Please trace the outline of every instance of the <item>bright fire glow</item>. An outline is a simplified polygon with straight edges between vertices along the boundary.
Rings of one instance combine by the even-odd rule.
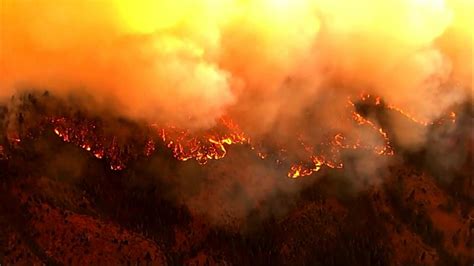
[[[375,121],[358,113],[350,101],[348,116],[340,114],[348,99],[354,99],[362,90],[378,97],[361,96],[361,100],[374,99],[374,105],[394,111],[422,126],[431,126],[445,114],[452,111],[451,107],[472,97],[472,51],[474,0],[342,0],[104,0],[96,1],[42,0],[0,0],[0,100],[10,97],[23,88],[46,88],[60,97],[87,95],[83,101],[87,108],[99,113],[112,111],[119,116],[135,121],[145,121],[153,133],[144,141],[142,155],[151,156],[159,142],[171,150],[174,157],[182,161],[195,160],[202,164],[225,157],[230,144],[248,145],[260,158],[290,165],[289,177],[306,176],[323,168],[343,168],[340,154],[345,150],[364,149],[379,155],[393,155],[392,145],[387,132]],[[114,138],[103,140],[92,122],[73,121],[61,116],[49,118],[56,135],[92,153],[95,157],[109,160],[114,171],[124,169],[123,154]],[[277,147],[274,154],[260,148],[260,141],[275,130],[286,138],[282,143],[296,143],[299,163],[284,161],[286,147]],[[364,141],[360,128],[369,128],[378,138],[372,142]],[[330,132],[315,139],[306,124],[310,124],[321,132]],[[7,138],[16,144],[22,139],[11,133]],[[449,119],[454,122],[457,116],[453,112]]]

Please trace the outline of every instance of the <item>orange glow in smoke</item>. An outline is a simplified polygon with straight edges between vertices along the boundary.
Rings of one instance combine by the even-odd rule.
[[[370,89],[375,98],[362,94],[361,101],[373,100],[373,104],[399,113],[417,124],[429,126],[452,106],[472,94],[472,15],[474,11],[474,2],[469,0],[363,0],[359,1],[309,0],[112,0],[90,1],[50,0],[3,0],[0,4],[0,100],[25,87],[48,88],[61,97],[83,92],[92,97],[86,101],[89,108],[99,112],[112,110],[122,116],[147,123],[153,133],[144,144],[144,156],[151,156],[159,143],[171,150],[174,157],[180,161],[195,160],[201,164],[225,157],[230,145],[247,145],[262,159],[284,161],[259,148],[260,142],[248,137],[263,132],[271,132],[275,124],[283,124],[283,130],[296,130],[292,120],[281,122],[280,117],[290,113],[304,113],[309,105],[314,113],[328,113],[328,121],[339,119],[328,110],[318,110],[310,101],[327,94],[342,94],[333,104],[339,106],[360,93],[356,90]],[[350,101],[348,115],[351,129],[326,136],[311,143],[294,138],[303,157],[299,163],[289,162],[288,176],[294,178],[310,175],[324,168],[343,168],[340,154],[345,150],[364,149],[379,155],[393,155],[393,150],[387,132],[378,123],[356,112],[354,103]],[[64,117],[55,117],[50,120],[55,132],[63,141],[73,143],[97,157],[109,160],[114,171],[124,169],[126,163],[122,161],[115,139],[105,140],[99,137],[93,124],[71,121]],[[370,128],[380,139],[372,143],[364,143],[356,131],[361,127]],[[234,121],[244,121],[255,114],[254,124],[238,124]],[[13,142],[22,141],[13,133],[9,138]],[[457,114],[451,112],[450,119],[454,122]],[[278,147],[282,155],[287,147]]]

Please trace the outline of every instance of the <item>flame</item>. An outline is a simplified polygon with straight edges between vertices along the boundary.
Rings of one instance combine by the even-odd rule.
[[[384,145],[371,145],[363,142],[360,138],[352,136],[349,138],[342,133],[335,134],[315,145],[309,144],[302,138],[296,140],[306,157],[300,157],[300,162],[292,163],[292,156],[285,147],[272,147],[278,152],[269,154],[264,144],[253,142],[241,128],[229,117],[225,116],[220,118],[214,128],[206,131],[193,132],[172,126],[162,126],[158,124],[149,124],[149,129],[141,142],[136,145],[129,143],[120,143],[115,136],[105,134],[101,129],[99,121],[89,120],[85,118],[61,116],[46,119],[46,128],[50,125],[53,131],[62,141],[76,145],[98,159],[103,159],[108,162],[111,170],[120,171],[126,168],[129,161],[136,159],[140,156],[150,157],[156,152],[157,147],[161,145],[171,150],[173,157],[180,161],[194,160],[203,166],[210,160],[218,160],[223,158],[227,155],[229,147],[233,145],[244,145],[256,154],[261,160],[274,160],[277,165],[289,165],[287,176],[291,178],[298,178],[308,176],[320,171],[324,168],[333,169],[340,169],[344,167],[341,154],[348,150],[368,150],[379,156],[390,156],[394,154],[389,137],[385,130],[374,122],[366,118],[355,110],[355,104],[349,99],[348,114],[357,127],[368,127],[378,134]],[[365,94],[360,96],[360,101],[370,103],[374,106],[382,107],[388,110],[396,111],[423,126],[430,125],[413,119],[400,109],[384,104],[381,98]],[[18,145],[21,140],[21,135],[17,132],[9,132],[9,142],[13,145]],[[445,120],[441,120],[440,124],[447,121],[456,122],[456,113],[450,112]],[[0,145],[0,159],[8,158],[4,147]]]
[[[155,124],[152,126],[160,136],[165,146],[172,150],[174,157],[179,160],[184,161],[192,159],[196,160],[199,164],[206,164],[208,160],[215,160],[224,158],[227,153],[226,146],[237,144],[241,144],[248,143],[248,139],[238,126],[228,118],[220,118],[218,127],[221,132],[208,132],[202,135],[194,135],[187,131],[173,127],[162,128]]]
[[[273,161],[280,167],[288,167],[287,177],[292,178],[298,178],[312,175],[324,169],[340,169],[344,168],[343,155],[346,151],[362,150],[371,152],[378,156],[392,156],[394,153],[388,133],[377,123],[365,117],[357,111],[356,103],[349,99],[347,106],[347,117],[353,121],[355,128],[368,128],[377,135],[380,141],[373,143],[365,143],[357,131],[351,132],[349,136],[343,133],[336,133],[321,139],[319,143],[309,143],[310,140],[303,138],[304,134],[294,140],[297,145],[297,150],[279,145],[268,147],[264,142],[253,140],[228,116],[224,116],[217,120],[215,126],[208,130],[192,131],[168,125],[150,124],[143,133],[138,134],[137,142],[127,142],[119,141],[117,137],[110,133],[106,134],[102,128],[102,121],[78,115],[70,116],[55,116],[45,118],[43,129],[51,128],[52,132],[65,142],[73,144],[89,153],[97,159],[106,160],[112,170],[117,171],[125,169],[130,161],[137,159],[141,156],[148,157],[152,156],[160,147],[169,149],[176,160],[183,161],[195,160],[198,164],[205,165],[210,160],[218,160],[224,158],[232,145],[241,145],[253,151],[259,159]],[[424,126],[431,126],[407,115],[403,110],[386,104],[381,97],[375,97],[368,94],[361,94],[358,103],[368,104],[389,111],[396,111],[412,121]],[[9,131],[7,135],[8,142],[13,146],[18,146],[22,138],[34,136],[26,130],[22,131],[27,133],[22,135],[20,131]],[[456,123],[456,113],[450,111],[445,119],[441,119],[438,123]],[[0,146],[0,158],[8,158],[5,147]],[[299,154],[296,158],[294,153]]]
[[[341,154],[348,150],[368,150],[379,156],[390,156],[394,154],[389,136],[381,126],[357,112],[354,101],[348,100],[348,115],[357,127],[367,127],[377,133],[383,144],[379,145],[365,143],[353,132],[350,139],[342,133],[337,133],[321,141],[318,145],[308,144],[302,137],[296,140],[306,157],[297,163],[292,163],[289,152],[285,147],[276,147],[277,153],[269,154],[264,144],[252,141],[242,129],[228,116],[221,117],[217,122],[216,126],[209,130],[193,132],[173,126],[165,126],[157,124],[151,124],[147,134],[139,146],[133,147],[126,143],[119,144],[115,136],[106,135],[101,129],[100,121],[90,120],[86,118],[76,117],[72,118],[63,116],[48,118],[47,123],[51,125],[54,133],[65,142],[71,143],[83,149],[98,159],[104,159],[108,161],[111,169],[117,171],[125,169],[128,162],[141,156],[149,157],[153,155],[160,145],[170,149],[174,158],[180,161],[194,160],[203,166],[210,160],[218,160],[223,158],[227,155],[229,147],[233,145],[244,145],[254,152],[261,160],[274,160],[277,165],[290,165],[287,175],[290,178],[297,178],[311,175],[325,168],[332,169],[340,169],[344,167]],[[385,104],[381,98],[365,94],[360,95],[360,101],[400,113],[413,121],[425,126],[429,125],[412,118],[400,109]],[[17,144],[20,140],[20,133],[10,132],[10,143]],[[456,113],[450,111],[448,120],[455,124]]]
[[[98,159],[106,159],[109,163],[110,169],[118,171],[125,169],[128,162],[129,161],[136,158],[140,155],[149,156],[154,152],[155,148],[153,140],[149,138],[143,144],[142,152],[133,151],[133,147],[125,146],[127,147],[122,147],[118,142],[116,136],[106,136],[101,130],[96,122],[85,119],[75,119],[67,117],[55,117],[49,119],[49,122],[53,128],[53,132],[61,139],[65,142],[72,143],[88,152]]]
[[[47,123],[58,137],[83,149],[97,158],[108,161],[112,170],[124,170],[128,162],[140,156],[151,156],[160,148],[169,149],[176,159],[182,161],[194,160],[201,164],[224,158],[233,144],[249,147],[261,160],[271,160],[280,166],[289,166],[288,177],[308,176],[325,168],[336,169],[344,167],[341,154],[349,150],[367,150],[381,156],[390,156],[394,153],[389,135],[381,125],[357,112],[353,101],[349,100],[346,118],[355,129],[368,128],[381,140],[377,144],[365,143],[358,133],[332,132],[320,139],[310,141],[300,138],[285,140],[297,145],[298,152],[283,146],[268,148],[250,132],[245,132],[228,116],[230,109],[255,111],[260,119],[270,117],[269,128],[278,119],[277,110],[287,108],[296,113],[306,111],[298,108],[309,105],[304,100],[324,93],[319,80],[324,79],[330,86],[341,83],[342,104],[354,88],[370,86],[375,96],[362,94],[358,100],[395,112],[422,126],[432,126],[434,121],[420,119],[418,112],[405,108],[422,102],[416,111],[436,113],[440,102],[444,113],[457,100],[457,92],[465,88],[472,90],[472,61],[472,32],[471,21],[472,1],[454,0],[386,0],[382,1],[284,0],[144,0],[140,1],[124,0],[76,1],[73,6],[66,0],[53,1],[39,0],[33,5],[27,1],[4,0],[0,12],[2,18],[0,60],[0,96],[10,97],[18,84],[49,88],[62,97],[80,86],[100,104],[111,100],[120,116],[146,122],[149,131],[137,147],[129,147],[116,137],[103,133],[99,121],[62,116],[49,117]],[[19,145],[24,135],[8,131],[7,138],[12,145]],[[296,85],[289,94],[294,103],[285,98],[284,88],[287,80],[294,80]],[[270,102],[259,110],[252,98],[265,99]],[[446,92],[439,88],[450,82],[461,84]],[[455,123],[457,114],[451,113],[447,119]],[[303,130],[294,128],[291,121],[284,129]],[[249,125],[240,125],[248,131]]]
[[[367,103],[382,107],[388,110],[397,112],[398,113],[406,118],[410,121],[425,127],[436,124],[436,123],[441,124],[443,119],[448,119],[455,123],[456,119],[456,113],[453,111],[449,111],[447,116],[444,118],[442,118],[438,121],[428,121],[422,120],[413,115],[399,107],[395,105],[391,104],[386,104],[379,96],[375,97],[371,95],[363,92],[360,96],[360,100]],[[350,105],[354,106],[354,104],[350,99],[349,102]],[[356,118],[356,120],[361,120],[361,118]],[[381,133],[383,136],[387,134]],[[362,123],[366,123],[364,120]],[[357,116],[357,114],[354,115]]]

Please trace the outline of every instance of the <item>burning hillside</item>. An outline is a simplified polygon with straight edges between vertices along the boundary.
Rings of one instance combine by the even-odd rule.
[[[306,176],[319,171],[322,167],[335,168],[343,168],[342,154],[348,151],[369,151],[375,156],[392,156],[394,152],[392,146],[390,138],[381,125],[361,115],[362,109],[376,108],[379,113],[396,111],[394,112],[419,126],[428,127],[428,123],[417,120],[396,107],[384,105],[379,97],[374,99],[369,95],[363,95],[356,104],[349,99],[346,119],[362,129],[371,129],[379,138],[380,145],[374,145],[369,142],[364,143],[363,136],[352,133],[352,139],[348,139],[343,133],[337,133],[333,135],[326,135],[316,146],[305,143],[303,130],[291,145],[297,145],[299,150],[289,150],[284,146],[272,145],[268,146],[264,139],[253,140],[234,122],[229,117],[223,117],[217,120],[215,125],[212,129],[195,132],[171,126],[152,124],[133,125],[140,131],[129,132],[122,136],[120,131],[107,132],[108,122],[98,117],[93,117],[78,110],[72,112],[62,113],[59,109],[52,113],[46,111],[48,105],[57,105],[47,92],[42,96],[38,97],[33,94],[24,95],[20,99],[21,103],[17,106],[10,106],[14,110],[11,114],[7,108],[4,113],[12,118],[4,120],[6,136],[6,142],[2,147],[2,153],[5,158],[7,154],[5,147],[13,148],[25,138],[34,138],[44,130],[51,130],[61,139],[65,142],[74,144],[90,153],[98,159],[104,159],[109,163],[111,170],[125,170],[128,161],[135,160],[141,156],[150,157],[156,150],[158,146],[169,149],[175,159],[182,161],[195,160],[202,165],[206,164],[209,160],[217,160],[225,157],[231,145],[243,145],[254,152],[262,160],[269,160],[274,161],[275,165],[290,165],[288,172],[288,177],[296,178],[302,176]],[[433,123],[442,126],[454,124],[456,115],[452,112]],[[132,126],[133,123],[124,121],[122,126]],[[35,112],[34,117],[30,118],[27,112]],[[296,162],[290,159],[298,159],[306,162]]]
[[[463,263],[471,259],[472,243],[472,189],[474,185],[472,175],[472,114],[461,106],[457,108],[459,115],[449,114],[430,125],[418,121],[372,97],[366,96],[348,105],[348,116],[356,125],[375,132],[380,139],[381,146],[371,146],[359,139],[351,143],[340,133],[315,146],[308,146],[300,139],[295,139],[299,149],[290,149],[251,139],[229,118],[222,118],[212,129],[200,132],[191,132],[172,127],[142,124],[107,115],[99,117],[82,110],[77,110],[47,94],[24,94],[2,112],[1,166],[5,193],[4,202],[17,202],[10,208],[26,208],[26,213],[4,214],[5,223],[20,222],[34,231],[17,234],[14,228],[4,232],[5,236],[20,240],[46,226],[46,231],[31,240],[47,250],[57,248],[57,241],[73,242],[76,236],[86,235],[85,242],[94,247],[112,245],[111,249],[118,248],[118,254],[106,257],[94,251],[82,259],[66,246],[61,253],[46,255],[29,250],[31,243],[21,247],[10,241],[3,256],[6,262],[30,261],[73,263],[108,261],[128,261],[132,258],[123,254],[122,243],[134,242],[140,247],[131,251],[139,262],[153,261],[161,264],[178,262],[197,263],[216,262],[215,251],[228,262],[239,262],[231,253],[249,251],[243,247],[216,249],[211,241],[219,243],[230,237],[236,241],[250,241],[251,245],[270,245],[261,252],[275,252],[274,261],[304,263],[311,260],[305,252],[311,252],[310,247],[290,242],[276,247],[270,239],[301,237],[290,225],[294,223],[315,236],[308,239],[309,243],[332,247],[316,253],[319,261],[329,264],[338,262],[325,259],[345,250],[352,252],[371,242],[342,245],[338,241],[346,241],[335,228],[327,227],[327,219],[334,219],[350,234],[365,241],[382,241],[362,257],[345,257],[344,262],[360,263],[367,259],[378,265],[416,261],[423,264]],[[417,208],[397,206],[402,199],[411,206],[414,192],[405,198],[395,188],[403,183],[403,190],[416,191],[411,186],[412,173],[420,170],[392,170],[420,168],[425,172],[444,170],[442,175],[434,175],[438,180],[424,176],[421,187],[434,186],[428,190],[421,189],[427,202],[440,202],[433,215],[445,216],[435,231],[419,231],[419,223],[435,222],[430,216],[414,219]],[[381,121],[389,115],[397,115],[411,125],[429,129],[432,147],[428,146],[419,151],[409,151],[389,137],[394,134],[389,125],[378,126],[366,117],[377,117]],[[367,223],[376,222],[382,235],[373,235],[358,227],[347,227],[347,209],[353,204],[339,202],[354,197],[353,193],[359,194],[356,206],[371,215],[364,217],[354,213],[350,219],[368,219]],[[82,226],[63,240],[56,239],[52,230],[67,230],[70,220]],[[453,237],[455,244],[431,239],[431,234]],[[133,232],[118,233],[116,226],[134,226]],[[117,223],[109,225],[96,215],[105,215]],[[313,217],[315,224],[305,224],[300,215]],[[402,253],[408,241],[413,241],[410,254]],[[197,247],[204,249],[194,259],[190,250]],[[157,248],[146,236],[159,237]],[[28,222],[23,215],[44,217]],[[374,163],[368,166],[361,163],[364,156]],[[92,232],[105,233],[104,239],[98,235],[91,239]],[[269,228],[260,228],[262,222],[272,222]],[[258,238],[246,240],[257,229]],[[390,220],[372,217],[389,214]],[[212,230],[221,230],[218,236],[212,236]],[[295,183],[285,176],[302,179]],[[412,157],[418,159],[412,162],[402,162]],[[293,252],[304,252],[297,259]],[[196,239],[189,238],[196,234],[204,234]],[[373,164],[387,168],[372,169]],[[264,253],[258,259],[266,263]],[[456,208],[455,212],[442,208]],[[165,259],[163,253],[174,258]],[[450,152],[450,158],[442,157]],[[104,232],[102,226],[111,230]]]
[[[0,3],[0,195],[0,226],[0,263],[93,264],[248,264],[397,265],[467,265],[474,260],[473,158],[472,29],[470,22],[474,4],[463,0],[395,0],[374,1],[274,0],[131,1],[109,0],[94,2],[38,0],[34,5],[24,0],[5,0]]]

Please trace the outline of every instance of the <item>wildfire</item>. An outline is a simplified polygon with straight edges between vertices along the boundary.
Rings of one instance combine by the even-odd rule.
[[[362,150],[370,152],[378,156],[392,156],[394,152],[389,136],[383,127],[376,122],[362,115],[355,107],[359,104],[365,104],[385,110],[394,111],[423,126],[429,126],[433,123],[423,123],[409,116],[402,110],[386,104],[380,97],[376,97],[366,94],[362,94],[356,104],[353,100],[348,101],[347,118],[354,124],[355,129],[367,127],[379,137],[379,141],[372,143],[366,143],[356,129],[350,136],[343,133],[328,135],[315,144],[304,138],[304,134],[294,140],[297,145],[296,158],[294,147],[290,150],[280,144],[269,148],[263,141],[251,139],[230,117],[224,116],[217,120],[215,126],[209,130],[193,131],[182,129],[175,126],[152,124],[137,132],[132,132],[133,140],[117,136],[113,133],[104,131],[103,121],[96,119],[91,119],[80,115],[47,117],[40,127],[40,131],[49,129],[63,141],[74,145],[86,151],[96,158],[107,161],[111,170],[118,171],[125,169],[128,163],[141,157],[150,157],[158,150],[162,148],[170,150],[172,155],[176,160],[185,161],[194,160],[201,165],[205,165],[210,160],[218,160],[224,158],[228,153],[230,147],[234,145],[242,145],[248,148],[262,160],[273,161],[279,167],[288,167],[287,177],[292,178],[297,178],[311,175],[324,169],[340,169],[344,167],[343,156],[348,151]],[[21,144],[22,138],[35,137],[29,130],[25,128],[17,132],[12,131],[7,134],[8,143],[12,148]],[[436,123],[456,122],[456,114],[451,111],[445,118]],[[8,153],[4,146],[0,146],[0,159],[8,159]]]
[[[428,126],[434,124],[431,122],[423,121],[418,119],[412,115],[406,112],[400,108],[397,107],[393,105],[388,105],[387,108],[391,110],[395,111],[401,114],[412,121],[416,123],[424,126]]]
[[[340,155],[344,150],[353,149],[363,149],[370,150],[376,154],[382,156],[392,156],[394,153],[389,136],[383,128],[372,121],[364,117],[355,110],[355,105],[353,101],[349,99],[348,103],[352,109],[352,118],[354,122],[360,126],[368,126],[378,133],[385,145],[370,146],[362,144],[359,137],[352,143],[348,143],[343,134],[336,134],[333,139],[326,142],[321,143],[320,147],[326,146],[330,147],[329,151],[333,156],[328,158],[326,154],[315,155],[314,148],[307,145],[303,142],[301,142],[302,147],[310,154],[310,162],[300,163],[292,165],[288,173],[288,177],[293,178],[308,176],[321,170],[325,166],[332,169],[339,168],[343,168],[343,163],[340,159]],[[360,101],[389,110],[397,112],[411,121],[423,126],[429,126],[436,123],[422,121],[409,114],[402,109],[392,105],[385,105],[380,97],[374,97],[368,94],[360,94]],[[454,124],[456,120],[456,112],[450,112],[448,118]],[[442,124],[447,119],[441,119],[437,123]],[[319,149],[322,150],[329,150],[327,149]]]
[[[425,121],[420,119],[399,107],[395,105],[391,104],[387,104],[382,101],[381,97],[374,97],[370,94],[362,93],[360,96],[360,100],[363,102],[384,108],[384,109],[396,112],[411,121],[415,123],[425,127],[430,126],[436,124],[442,124],[444,120],[451,120],[452,123],[455,123],[456,119],[456,113],[452,111],[445,117],[443,117],[437,121]],[[349,102],[350,105],[354,106],[354,104],[350,99]],[[355,119],[360,121],[360,117]],[[361,123],[366,123],[365,121]],[[382,133],[381,133],[383,135],[387,135]],[[357,113],[354,114],[357,116]],[[383,129],[378,129],[381,130]]]
[[[287,176],[291,178],[297,178],[312,175],[325,167],[329,169],[340,169],[344,167],[342,155],[345,151],[361,149],[371,151],[378,156],[390,156],[394,154],[389,137],[382,127],[358,113],[353,102],[349,100],[349,115],[357,127],[369,127],[380,136],[384,145],[371,145],[362,142],[360,137],[348,137],[341,133],[334,134],[316,145],[308,144],[302,137],[296,141],[307,156],[296,164],[290,161],[291,156],[285,147],[277,147],[277,154],[269,154],[262,143],[255,143],[240,128],[233,120],[226,116],[219,119],[215,127],[203,132],[193,132],[172,126],[163,126],[156,124],[151,124],[140,140],[138,144],[126,143],[119,143],[117,137],[103,132],[100,121],[90,120],[80,117],[54,117],[49,119],[47,123],[51,124],[53,132],[63,141],[74,144],[88,152],[98,159],[105,159],[110,164],[110,169],[118,171],[125,169],[128,162],[142,156],[148,157],[153,155],[159,146],[163,146],[171,151],[174,158],[180,161],[194,160],[203,166],[210,160],[218,160],[224,158],[228,152],[229,147],[233,145],[246,145],[262,160],[274,160],[277,165],[290,165]],[[380,98],[362,94],[360,101],[370,103],[375,106],[383,107],[389,110],[400,110],[389,106],[385,106]],[[21,140],[18,134],[11,133],[10,143],[17,145]],[[449,116],[454,123],[456,115],[452,112]],[[1,146],[0,155],[5,153]],[[401,111],[402,116],[407,113]],[[425,126],[429,124],[419,123]]]
[[[199,164],[206,164],[208,160],[215,160],[223,158],[227,152],[226,146],[237,144],[241,144],[248,143],[248,140],[244,133],[229,118],[221,118],[216,130],[200,135],[195,135],[185,130],[182,130],[175,127],[169,127],[163,128],[155,124],[152,126],[161,138],[161,139],[165,146],[171,149],[175,158],[181,161],[186,161],[194,158]]]
[[[385,145],[379,146],[362,145],[360,138],[356,138],[353,142],[349,142],[343,134],[337,134],[327,142],[324,142],[319,145],[319,150],[328,151],[327,154],[322,154],[316,155],[313,147],[307,145],[303,142],[300,143],[306,151],[310,154],[309,158],[311,163],[301,163],[293,165],[288,173],[288,177],[292,178],[296,178],[310,175],[321,170],[325,166],[331,169],[340,169],[345,166],[341,160],[341,154],[346,150],[364,149],[373,151],[377,155],[391,156],[394,153],[387,134],[381,127],[379,127],[373,122],[365,118],[355,111],[352,111],[352,117],[356,124],[360,126],[368,126],[375,130],[382,138]]]
[[[84,119],[78,119],[63,117],[50,118],[50,122],[53,128],[53,132],[65,142],[72,143],[90,153],[95,157],[99,159],[105,159],[109,162],[111,170],[121,170],[125,169],[127,162],[138,157],[140,155],[149,156],[154,152],[155,148],[154,142],[151,138],[147,138],[142,147],[134,147],[131,143],[119,144],[116,136],[107,136],[101,129],[97,122]]]
[[[382,110],[397,113],[419,125],[427,127],[447,121],[456,122],[456,113],[434,122],[421,119],[416,115],[438,109],[432,102],[440,103],[439,112],[445,112],[472,88],[472,53],[471,1],[446,0],[322,1],[298,0],[187,0],[137,1],[123,0],[77,1],[72,5],[67,1],[40,1],[33,6],[27,1],[7,1],[0,11],[3,24],[0,28],[2,48],[0,52],[0,94],[1,98],[13,96],[18,85],[34,88],[48,88],[54,95],[87,95],[91,99],[82,103],[86,109],[93,110],[107,99],[111,103],[105,109],[133,121],[145,121],[146,129],[133,142],[105,131],[99,120],[48,114],[45,128],[50,129],[63,141],[74,144],[99,159],[107,160],[113,170],[124,170],[128,162],[141,156],[150,157],[159,149],[169,149],[173,157],[180,161],[195,161],[202,165],[225,157],[232,145],[242,145],[251,149],[262,160],[273,161],[280,167],[288,167],[288,177],[308,176],[325,168],[334,169],[344,168],[344,153],[355,150],[369,151],[378,156],[391,156],[394,152],[388,131],[375,119],[358,110],[355,101]],[[256,114],[256,121],[267,120],[258,132],[266,132],[281,121],[282,128],[292,128],[293,119],[279,120],[279,111],[289,107],[294,118],[305,113],[314,99],[324,101],[324,89],[341,105],[355,88],[368,86],[376,97],[363,93],[358,100],[349,100],[345,121],[356,132],[346,133],[322,125],[321,139],[297,138],[299,132],[292,132],[289,138],[269,148],[254,132],[244,132],[227,114],[227,110],[244,110],[246,116]],[[5,138],[11,146],[20,146],[28,132],[8,132]],[[368,144],[359,131],[373,132],[376,140]],[[310,112],[326,114],[329,110],[318,110],[316,105]],[[460,84],[443,91],[441,84]],[[399,106],[413,105],[413,110],[407,111]],[[328,113],[328,120],[341,118]],[[265,99],[265,104],[258,106],[258,99]],[[1,147],[0,156],[9,148]],[[246,129],[253,125],[240,125]],[[434,110],[424,110],[426,106]]]

